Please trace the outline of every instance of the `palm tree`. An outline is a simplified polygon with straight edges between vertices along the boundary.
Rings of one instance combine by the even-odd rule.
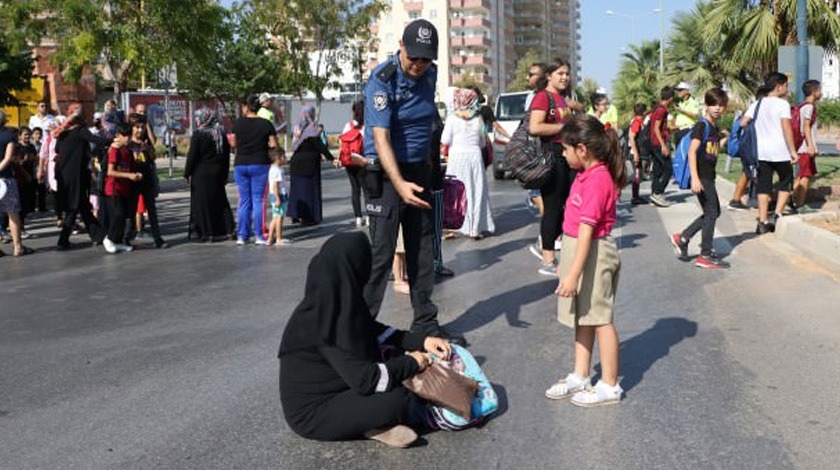
[[[753,69],[761,75],[776,68],[778,46],[797,44],[796,33],[797,0],[765,0],[755,1],[733,0],[714,0],[703,27],[703,34],[708,37],[716,37],[723,31],[729,31],[722,43],[722,50],[732,52],[731,60],[745,69]],[[808,34],[814,43],[824,47],[827,52],[837,52],[840,45],[840,17],[832,8],[832,3],[824,0],[808,0]]]
[[[632,113],[633,106],[637,103],[645,103],[650,110],[652,106],[659,99],[659,41],[643,41],[640,45],[630,45],[630,51],[623,54],[618,77],[613,81],[614,95],[613,102],[619,112],[620,122],[626,122]]]
[[[730,59],[730,55],[722,46],[731,32],[723,29],[714,34],[704,34],[703,28],[713,7],[712,1],[699,1],[691,13],[678,17],[674,22],[673,29],[665,54],[667,67],[662,80],[670,85],[684,80],[693,84],[699,93],[713,87],[721,87],[727,90],[736,102],[746,103],[751,96],[758,80],[752,73],[752,68],[740,66]]]

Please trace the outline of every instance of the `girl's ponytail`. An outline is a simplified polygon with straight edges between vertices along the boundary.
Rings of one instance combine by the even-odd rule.
[[[624,160],[620,150],[620,145],[617,133],[613,128],[605,129],[606,145],[606,151],[603,158],[608,169],[616,186],[619,190],[623,189],[627,183],[628,175],[626,174]]]

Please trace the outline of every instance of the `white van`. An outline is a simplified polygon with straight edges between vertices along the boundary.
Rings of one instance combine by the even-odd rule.
[[[503,93],[498,96],[495,103],[495,114],[498,121],[508,134],[512,135],[519,125],[525,114],[525,103],[530,91],[519,92]],[[508,142],[506,138],[493,132],[492,134],[494,155],[493,168],[493,174],[495,179],[499,180],[504,178],[507,172],[505,153]]]

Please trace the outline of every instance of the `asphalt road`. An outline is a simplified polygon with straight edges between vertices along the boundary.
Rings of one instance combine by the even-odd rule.
[[[294,244],[287,247],[237,247],[231,242],[209,245],[182,243],[189,196],[183,189],[166,193],[160,203],[165,231],[175,246],[168,250],[139,249],[127,255],[105,255],[101,247],[55,253],[56,231],[45,217],[30,225],[39,236],[28,244],[42,250],[30,257],[0,259],[0,468],[356,469],[381,468],[628,468],[833,468],[840,457],[838,386],[840,275],[824,271],[769,235],[759,240],[752,235],[753,213],[725,212],[719,221],[716,248],[733,264],[729,271],[706,271],[676,260],[666,238],[697,214],[697,205],[684,193],[673,198],[687,201],[667,209],[620,205],[621,224],[614,232],[621,244],[623,265],[615,320],[621,337],[621,379],[627,398],[618,406],[590,410],[544,399],[543,391],[571,367],[573,333],[555,322],[554,280],[537,274],[537,260],[526,249],[537,233],[536,219],[524,207],[524,194],[513,181],[491,183],[497,234],[481,241],[459,240],[444,242],[444,260],[458,275],[437,285],[435,297],[447,328],[464,333],[502,400],[498,414],[482,428],[457,433],[433,432],[413,449],[394,450],[370,441],[331,443],[307,441],[292,434],[283,420],[279,404],[277,347],[286,321],[302,293],[307,262],[330,234],[352,229],[347,179],[341,171],[325,170],[325,224],[315,229],[288,229]],[[397,326],[407,327],[411,316],[407,298],[389,291],[381,318]],[[690,248],[697,253],[699,237]]]

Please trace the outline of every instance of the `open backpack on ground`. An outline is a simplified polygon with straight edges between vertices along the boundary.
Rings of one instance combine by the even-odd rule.
[[[554,158],[551,145],[544,142],[541,137],[531,135],[529,126],[531,111],[527,110],[519,126],[513,134],[505,152],[505,158],[507,162],[507,166],[513,177],[526,189],[540,189],[551,175],[554,167]],[[549,110],[547,122],[554,122],[556,114],[556,105],[551,93],[547,92],[549,103]]]
[[[674,181],[680,189],[689,189],[691,186],[691,177],[689,151],[692,139],[692,132],[687,132],[679,142],[675,151],[672,161],[672,165]],[[710,124],[704,117],[699,120],[704,123],[705,127],[704,135],[697,153],[702,151],[703,147],[706,143],[710,130]]]
[[[452,344],[450,359],[443,364],[478,383],[478,390],[472,400],[471,415],[468,419],[449,409],[433,405],[429,405],[430,418],[438,429],[454,431],[461,430],[481,424],[494,412],[498,409],[498,397],[493,389],[491,384],[473,356],[469,351],[462,347]]]

